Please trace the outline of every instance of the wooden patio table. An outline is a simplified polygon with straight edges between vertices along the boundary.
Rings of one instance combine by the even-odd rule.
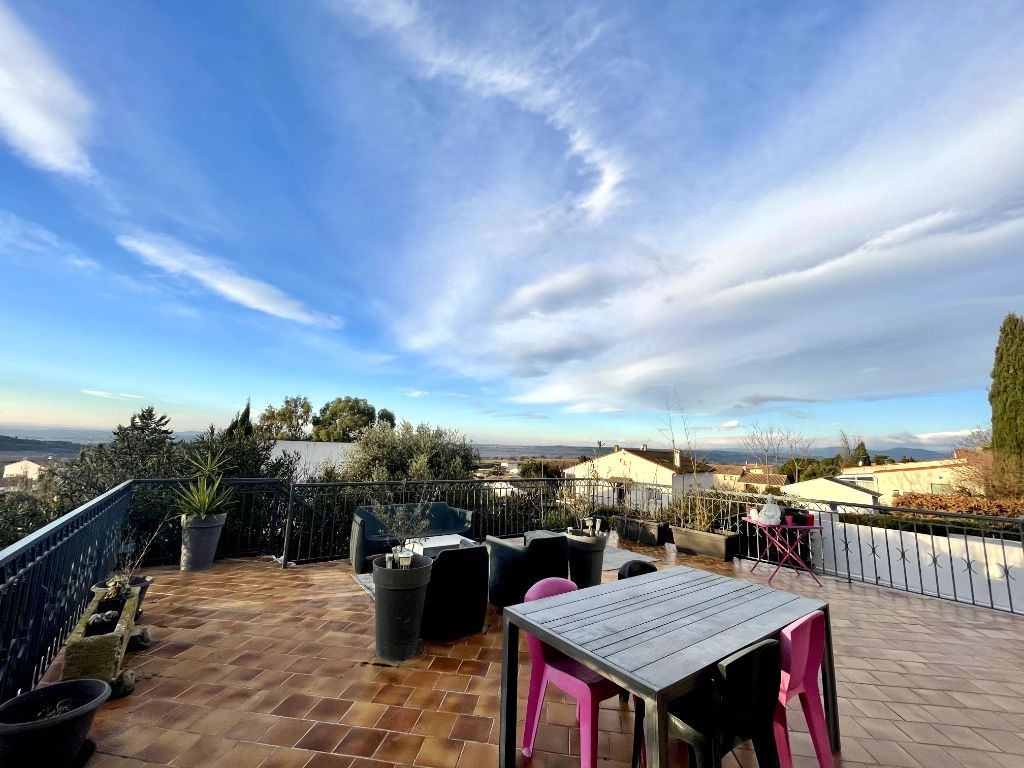
[[[826,646],[822,677],[825,713],[833,751],[840,748],[840,739],[830,616],[826,602],[683,566],[504,608],[499,753],[499,767],[512,768],[515,763],[520,628],[644,699],[648,768],[668,767],[668,703],[697,685],[701,672],[728,655],[762,639],[777,636],[782,628],[818,609],[826,616]]]

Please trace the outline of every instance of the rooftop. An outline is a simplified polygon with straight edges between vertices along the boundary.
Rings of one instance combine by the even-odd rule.
[[[425,644],[424,655],[395,666],[374,660],[373,603],[353,580],[351,568],[343,562],[282,568],[266,560],[220,560],[211,571],[187,575],[173,568],[154,568],[143,624],[152,628],[155,643],[129,661],[141,678],[134,694],[105,704],[91,731],[99,749],[88,768],[231,768],[378,768],[413,765],[483,768],[497,765],[500,615],[490,608],[486,631],[449,644]],[[829,600],[832,611],[843,743],[841,766],[1020,768],[1024,763],[1024,625],[1021,617],[867,585],[825,579],[823,589],[797,574],[781,572],[772,586]],[[550,690],[533,759],[518,764],[544,768],[579,766],[573,704]],[[601,768],[625,768],[629,762],[633,711],[614,699],[602,704],[600,746]],[[791,717],[796,768],[817,766],[801,715]],[[687,557],[684,563],[764,584],[767,576],[750,574],[748,561],[724,564]],[[664,558],[658,567],[676,565],[673,550],[632,547]],[[741,750],[726,765],[754,766],[753,753]]]

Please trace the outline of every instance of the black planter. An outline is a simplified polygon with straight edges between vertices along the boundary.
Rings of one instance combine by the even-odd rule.
[[[624,517],[612,518],[617,521],[617,533],[620,538],[630,541],[639,541],[641,536],[642,526],[641,521],[637,519]]]
[[[669,542],[671,539],[670,524],[654,521],[638,521],[638,539],[640,544],[651,546],[659,546]]]
[[[411,567],[407,569],[384,568],[385,559],[383,555],[373,559],[373,576],[375,595],[375,619],[376,655],[382,659],[400,661],[416,656],[417,651],[427,587],[433,562],[430,558],[420,555],[414,555]]]
[[[19,696],[0,706],[0,766],[45,766],[49,768],[69,768],[80,763],[86,738],[97,708],[110,696],[111,688],[105,681],[91,679],[82,679],[43,686]],[[61,703],[65,705],[61,714],[38,719],[40,713],[51,709]]]
[[[731,561],[738,553],[739,534],[731,532],[727,533],[697,531],[693,529],[676,526],[670,526],[677,551],[688,554],[708,556],[723,561]]]
[[[569,568],[570,579],[581,589],[600,584],[602,579],[603,557],[607,542],[607,535],[590,535],[584,530],[571,528],[567,531]]]

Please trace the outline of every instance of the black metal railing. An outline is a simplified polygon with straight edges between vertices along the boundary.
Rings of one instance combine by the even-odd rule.
[[[0,552],[0,703],[32,688],[43,674],[80,618],[92,596],[91,585],[107,576],[115,561],[121,544],[122,528],[132,497],[131,481],[122,484],[65,515]]]
[[[1020,614],[1024,611],[1024,518],[1016,518],[929,511],[908,508],[802,499],[787,496],[776,500],[786,513],[812,516],[822,530],[810,537],[809,546],[802,554],[821,573],[850,581],[862,582]],[[763,504],[765,496],[734,492],[714,493],[723,529],[740,532],[740,557],[754,559],[765,550],[765,538],[760,530],[742,521],[750,508]],[[685,506],[697,504],[696,497],[691,494],[678,501]]]
[[[250,479],[228,478],[222,484],[231,490],[231,497],[224,509],[227,516],[218,547],[218,557],[278,555],[282,552],[288,488],[283,481],[275,479]],[[126,538],[130,538],[136,547],[148,545],[142,565],[176,564],[180,558],[181,536],[176,491],[188,483],[189,478],[135,480],[135,490],[127,522]]]
[[[530,479],[443,481],[423,481],[293,484],[289,498],[285,537],[288,562],[299,564],[348,558],[352,516],[358,506],[421,501],[443,501],[451,506],[474,511],[471,538],[482,540],[487,536],[512,537],[537,529],[562,530],[591,514],[617,514],[658,515],[671,495],[671,488],[602,480],[560,478],[556,479]]]

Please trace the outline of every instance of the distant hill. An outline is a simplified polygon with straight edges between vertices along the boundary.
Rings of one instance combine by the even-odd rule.
[[[595,446],[544,445],[476,444],[482,458],[513,458],[517,457],[574,458],[581,456],[593,457],[596,451]],[[917,460],[930,460],[948,458],[952,451],[935,451],[926,449],[897,446],[885,449],[875,449],[868,447],[869,454],[873,456],[877,454],[888,456],[895,460],[905,456]],[[720,449],[698,450],[701,457],[714,464],[741,464],[752,461],[749,453],[737,450]],[[811,456],[815,458],[831,458],[840,452],[839,446],[812,449]],[[613,450],[611,446],[605,446],[601,449],[600,454],[609,453]]]
[[[85,445],[68,441],[52,440],[43,440],[0,435],[0,463],[8,463],[27,458],[32,459],[55,458],[68,459],[77,457]]]

